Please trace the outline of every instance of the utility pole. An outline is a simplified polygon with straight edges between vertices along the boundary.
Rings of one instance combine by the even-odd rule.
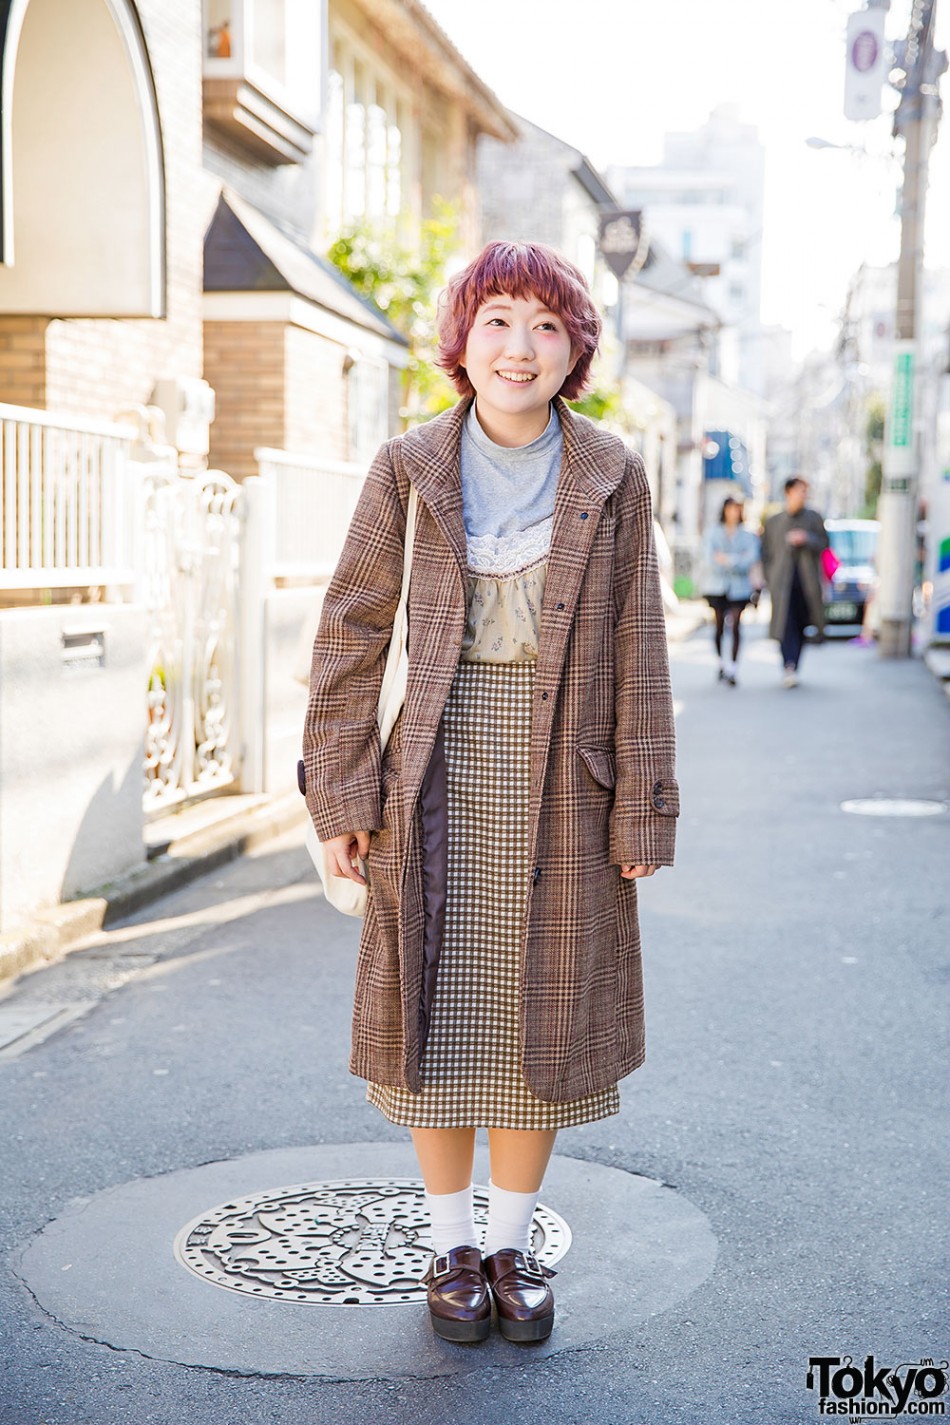
[[[880,574],[880,655],[887,657],[908,657],[911,651],[912,610],[917,538],[919,443],[916,421],[916,379],[918,363],[919,293],[923,270],[924,219],[930,149],[935,139],[940,114],[939,77],[947,65],[945,54],[934,50],[933,39],[937,0],[914,0],[907,39],[898,60],[904,75],[899,105],[894,118],[894,134],[905,139],[901,204],[901,234],[891,395],[886,423],[881,496],[878,509],[881,524],[878,563]]]

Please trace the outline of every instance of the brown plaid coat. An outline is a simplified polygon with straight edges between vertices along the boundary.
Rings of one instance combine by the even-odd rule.
[[[678,799],[674,770],[674,728],[664,624],[647,479],[639,456],[557,399],[564,440],[542,612],[531,745],[530,845],[533,870],[527,894],[522,960],[523,1071],[531,1091],[548,1102],[587,1096],[633,1071],[645,1057],[637,883],[620,878],[622,863],[672,864]],[[307,805],[320,838],[369,829],[368,904],[357,963],[350,1070],[358,1076],[419,1091],[425,913],[419,795],[459,657],[466,620],[466,546],[460,476],[460,434],[469,402],[463,400],[454,409],[384,444],[369,472],[325,600],[315,643],[303,747]],[[382,760],[375,714],[388,640],[401,583],[406,505],[410,480],[420,493],[409,604],[409,671],[406,701]]]

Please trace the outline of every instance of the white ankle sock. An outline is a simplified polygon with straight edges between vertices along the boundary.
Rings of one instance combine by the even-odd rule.
[[[503,1248],[515,1248],[523,1251],[531,1249],[531,1224],[540,1193],[520,1193],[503,1189],[489,1181],[489,1215],[483,1255],[488,1256]]]
[[[465,1189],[454,1193],[444,1194],[424,1194],[430,1217],[433,1246],[436,1255],[442,1255],[459,1246],[477,1246],[473,1209],[473,1190],[471,1185]]]

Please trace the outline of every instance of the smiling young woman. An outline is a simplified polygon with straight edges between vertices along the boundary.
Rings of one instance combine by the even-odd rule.
[[[531,1255],[533,1213],[558,1130],[618,1112],[618,1081],[644,1061],[644,1029],[636,882],[672,861],[678,801],[666,642],[647,479],[639,456],[564,404],[585,389],[601,324],[581,273],[555,251],[536,244],[493,243],[451,282],[441,310],[440,360],[462,397],[451,411],[385,444],[367,477],[337,569],[328,588],[315,644],[304,746],[308,808],[339,874],[363,881],[353,857],[367,856],[369,894],[356,977],[351,1070],[368,1081],[367,1096],[390,1121],[410,1129],[426,1187],[435,1256],[427,1281],[432,1328],[449,1341],[481,1341],[489,1332],[494,1301],[501,1333],[514,1341],[542,1340],[553,1329],[554,1301],[547,1274]],[[408,614],[409,675],[405,702],[382,758],[375,709],[400,583],[409,485],[419,496]],[[476,1127],[488,1130],[491,1171],[487,1238],[479,1247],[473,1222],[472,1169]]]

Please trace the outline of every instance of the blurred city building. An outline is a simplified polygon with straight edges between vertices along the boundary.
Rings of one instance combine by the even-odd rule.
[[[689,579],[698,573],[703,531],[727,493],[743,495],[755,520],[767,495],[768,363],[776,342],[761,329],[760,316],[764,154],[754,126],[741,123],[733,106],[721,106],[697,131],[666,134],[660,165],[608,167],[607,178],[623,207],[641,211],[650,254],[634,281],[624,284],[625,365],[675,407],[678,424],[675,494],[664,491],[664,508],[672,524],[668,532],[679,572]]]
[[[837,340],[832,350],[811,352],[781,394],[773,392],[769,433],[769,455],[773,497],[777,497],[784,476],[801,471],[811,481],[815,505],[832,517],[873,517],[880,484],[884,423],[891,382],[897,288],[897,264],[881,267],[862,265],[851,278],[843,305]],[[940,436],[948,403],[947,374],[950,362],[950,269],[925,269],[923,281],[917,415],[920,438],[920,500],[926,511],[944,477],[947,460]]]
[[[722,105],[696,131],[665,134],[662,160],[659,165],[609,167],[608,180],[625,207],[644,209],[648,232],[658,238],[670,254],[703,279],[705,300],[722,316],[721,376],[729,382],[764,395],[759,349],[764,177],[764,152],[755,127],[740,121],[736,106]]]

